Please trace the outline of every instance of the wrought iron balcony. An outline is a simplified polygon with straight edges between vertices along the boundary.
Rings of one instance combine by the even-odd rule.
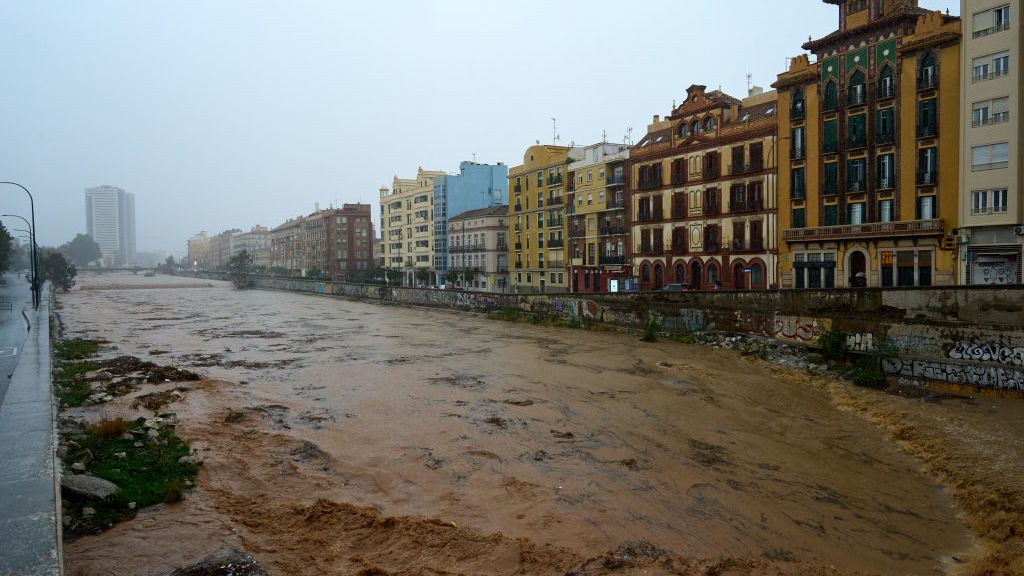
[[[606,186],[623,185],[624,183],[624,175],[609,175],[606,180]]]
[[[599,265],[623,265],[625,260],[624,256],[599,256]]]
[[[937,172],[917,172],[917,185],[933,185],[937,183]]]

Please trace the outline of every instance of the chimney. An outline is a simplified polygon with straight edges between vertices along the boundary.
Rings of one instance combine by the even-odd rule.
[[[656,124],[660,122],[660,115],[656,114],[653,117],[653,123]]]

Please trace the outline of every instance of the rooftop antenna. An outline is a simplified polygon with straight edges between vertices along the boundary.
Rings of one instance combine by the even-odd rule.
[[[632,140],[631,136],[633,129],[632,127],[627,127],[626,134],[624,139],[624,143],[628,145],[632,145]]]
[[[560,139],[557,129],[557,118],[551,117],[553,124],[553,145],[557,145],[557,144]]]
[[[602,141],[603,143],[607,143],[607,134],[606,130],[602,130]]]
[[[472,153],[472,160],[475,164],[476,163],[476,152]]]
[[[747,91],[749,95],[749,93],[752,87],[752,74],[748,72],[746,75],[747,87]]]

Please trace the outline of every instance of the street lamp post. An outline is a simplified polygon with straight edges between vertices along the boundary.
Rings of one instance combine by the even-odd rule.
[[[28,189],[22,185],[18,183],[10,181],[0,181],[0,184],[6,184],[16,186],[24,190],[30,199],[31,217],[30,229],[32,233],[32,255],[34,272],[32,281],[33,301],[33,305],[34,309],[38,309],[40,302],[40,287],[38,275],[38,252],[36,248],[37,244],[35,232],[36,231],[34,205],[34,198]]]
[[[29,236],[31,260],[30,265],[33,278],[38,277],[37,261],[35,256],[37,245],[34,239],[34,235],[30,223],[22,216],[14,214],[3,214],[2,217],[13,217],[21,219],[29,228],[28,232]]]

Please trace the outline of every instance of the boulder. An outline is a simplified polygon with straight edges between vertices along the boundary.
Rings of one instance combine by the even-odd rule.
[[[267,572],[255,558],[236,549],[222,549],[195,564],[175,570],[166,576],[259,576],[267,576]]]
[[[117,485],[104,479],[82,474],[84,475],[62,475],[61,482],[61,486],[65,489],[76,494],[89,498],[103,500],[115,494],[119,489]]]

